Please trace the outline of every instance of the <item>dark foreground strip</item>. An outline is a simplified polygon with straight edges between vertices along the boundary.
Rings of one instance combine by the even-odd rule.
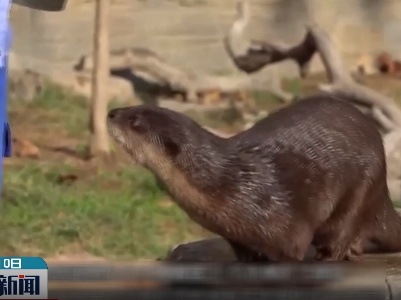
[[[144,263],[136,264],[120,264],[98,262],[87,264],[49,264],[49,298],[66,299],[147,299],[151,300],[168,299],[216,299],[220,300],[253,299],[369,299],[386,300],[385,268],[384,264],[367,263],[363,264],[345,263],[277,264],[263,265],[223,264]]]
[[[115,299],[156,300],[189,300],[193,299],[200,300],[249,300],[253,299],[280,300],[296,299],[315,300],[348,300],[350,299],[355,300],[359,299],[364,300],[382,300],[386,299],[385,293],[375,290],[370,291],[366,290],[332,291],[328,292],[323,290],[319,291],[315,290],[310,290],[272,289],[274,290],[261,289],[249,291],[243,290],[238,291],[218,289],[213,290],[199,289],[171,289],[167,290],[126,290],[104,291],[99,292],[94,290],[88,291],[55,291],[50,293],[49,297],[66,300],[96,299],[103,300]]]

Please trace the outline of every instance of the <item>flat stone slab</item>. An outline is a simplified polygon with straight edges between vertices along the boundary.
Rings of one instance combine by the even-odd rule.
[[[386,276],[385,281],[387,286],[388,292],[388,299],[397,300],[401,300],[401,254],[390,254],[388,255],[377,255],[369,257],[377,261],[381,261],[386,263]]]

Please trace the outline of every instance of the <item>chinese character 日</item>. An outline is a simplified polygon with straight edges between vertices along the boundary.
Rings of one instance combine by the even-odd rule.
[[[13,258],[11,260],[11,268],[13,269],[18,268],[16,269],[21,269],[21,259]]]

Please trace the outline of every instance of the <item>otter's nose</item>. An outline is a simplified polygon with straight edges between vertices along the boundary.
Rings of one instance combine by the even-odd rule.
[[[119,114],[120,109],[118,108],[114,109],[111,109],[108,113],[107,118],[110,120],[112,120],[116,118]]]

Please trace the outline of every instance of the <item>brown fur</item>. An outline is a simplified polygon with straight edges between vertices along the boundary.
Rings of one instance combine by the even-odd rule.
[[[164,185],[174,201],[197,223],[228,240],[241,261],[265,259],[276,261],[298,261],[303,260],[311,244],[317,247],[317,259],[324,260],[354,259],[365,249],[364,244],[368,242],[375,244],[380,251],[401,251],[401,218],[396,214],[389,197],[386,179],[386,165],[382,140],[372,120],[365,116],[350,104],[317,94],[275,112],[257,123],[251,128],[228,139],[218,137],[200,127],[196,122],[181,114],[160,107],[145,105],[111,110],[107,118],[111,136],[128,152],[135,162],[151,171]]]

